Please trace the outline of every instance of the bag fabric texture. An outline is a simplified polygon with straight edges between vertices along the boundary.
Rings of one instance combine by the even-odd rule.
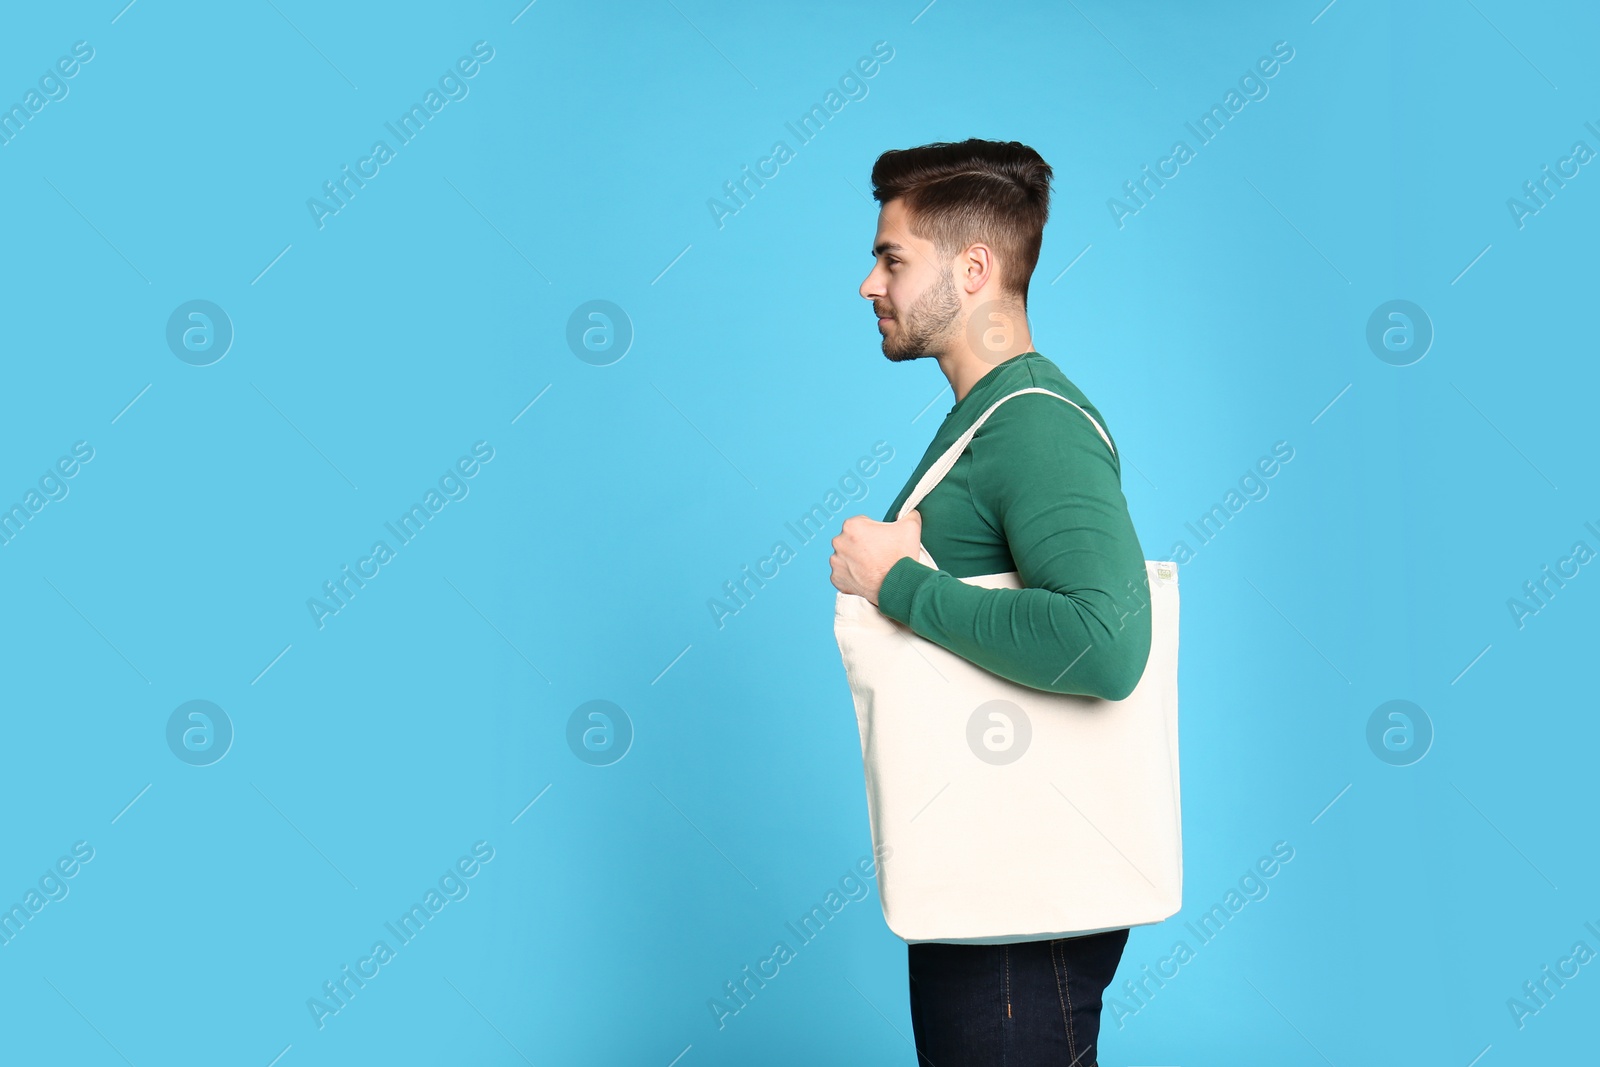
[[[1134,692],[1121,701],[1048,692],[1011,682],[922,637],[857,594],[837,594],[834,630],[856,709],[881,903],[889,929],[905,941],[991,944],[1077,936],[1162,921],[1181,908],[1182,863],[1177,720],[1178,592],[1175,562],[1147,560],[1152,636],[1149,658]],[[1112,451],[1110,437],[1084,408],[1047,388],[1020,389],[996,400],[924,474],[895,517],[913,511],[951,469],[984,422],[1008,399],[1029,392],[1045,392],[1083,412]],[[1022,588],[1016,571],[959,579],[986,588]],[[938,569],[924,546],[919,561]]]

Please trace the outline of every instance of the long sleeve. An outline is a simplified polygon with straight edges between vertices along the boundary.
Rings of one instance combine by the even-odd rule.
[[[1119,463],[1086,415],[1055,397],[1031,393],[1006,402],[971,440],[970,496],[980,517],[1004,535],[1023,589],[982,589],[906,556],[892,565],[879,592],[879,610],[935,643],[1004,678],[1036,689],[1119,700],[1130,694],[1141,678],[1151,645],[1148,582],[1142,553],[1121,488]]]

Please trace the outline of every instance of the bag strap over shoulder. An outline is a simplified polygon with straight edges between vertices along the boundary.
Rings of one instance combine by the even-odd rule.
[[[1069,399],[1043,387],[1030,387],[1015,391],[1002,397],[989,406],[974,422],[940,457],[923,475],[896,515],[897,520],[915,509],[953,467],[983,424],[1006,400],[1027,393],[1043,393],[1057,397],[1077,409],[1087,417],[1115,456],[1115,449],[1109,437],[1099,423],[1082,407]]]

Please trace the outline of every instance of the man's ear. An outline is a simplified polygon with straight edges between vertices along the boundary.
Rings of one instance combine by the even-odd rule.
[[[970,294],[978,292],[986,284],[997,282],[997,267],[992,250],[986,244],[976,243],[967,248],[960,258],[958,265],[959,275],[963,290]]]

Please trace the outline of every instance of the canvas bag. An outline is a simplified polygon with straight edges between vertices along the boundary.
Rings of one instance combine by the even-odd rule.
[[[883,911],[890,930],[907,942],[999,943],[1075,936],[1161,921],[1181,908],[1182,867],[1177,708],[1178,593],[1175,563],[1146,560],[1152,630],[1150,656],[1136,689],[1122,701],[1050,693],[1011,682],[918,635],[859,595],[838,593],[834,628],[857,714],[872,835]],[[984,422],[1006,401],[1030,391],[1055,396],[1085,414],[1114,453],[1110,438],[1087,411],[1059,394],[1037,387],[1016,390],[994,402],[921,478],[896,515],[897,520],[916,508],[950,470]],[[988,588],[1021,588],[1017,573],[1007,572],[959,579]],[[919,561],[938,567],[922,547]]]

